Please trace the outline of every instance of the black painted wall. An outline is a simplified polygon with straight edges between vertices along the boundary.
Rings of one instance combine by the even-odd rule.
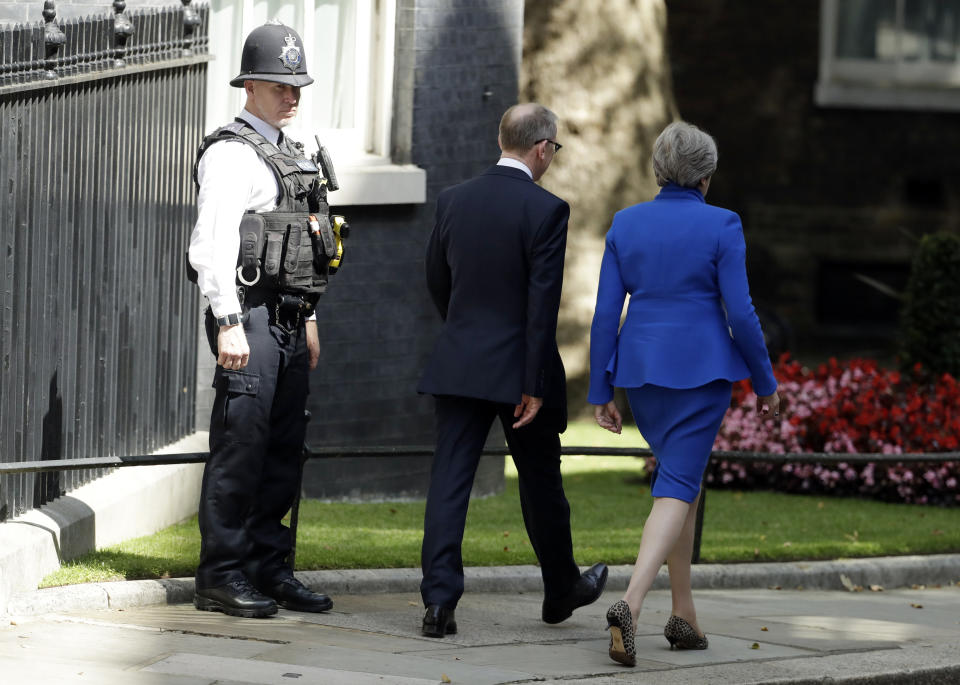
[[[430,445],[433,441],[433,401],[415,393],[420,371],[438,330],[439,320],[424,284],[423,252],[432,227],[436,196],[441,190],[478,173],[498,160],[497,129],[502,112],[517,101],[523,0],[399,0],[397,14],[393,161],[418,165],[427,172],[427,201],[424,205],[347,207],[336,208],[350,219],[352,231],[344,268],[332,280],[318,307],[322,353],[320,366],[311,379],[309,443],[319,445]],[[381,494],[416,496],[426,488],[429,461],[426,457],[389,460],[354,459],[335,463],[310,462],[306,490],[312,496],[365,496]],[[502,486],[502,458],[496,458],[481,469],[475,494]]]

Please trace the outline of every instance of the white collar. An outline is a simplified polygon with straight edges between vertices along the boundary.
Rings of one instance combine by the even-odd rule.
[[[276,146],[279,138],[280,130],[259,118],[244,108],[238,116],[249,124],[258,133],[270,142]]]
[[[501,157],[497,163],[498,166],[506,166],[524,171],[532,180],[533,176],[532,172],[526,164],[516,159],[505,157]]]

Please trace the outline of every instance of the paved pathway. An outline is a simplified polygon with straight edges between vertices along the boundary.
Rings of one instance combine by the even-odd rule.
[[[702,652],[670,651],[661,631],[669,613],[669,594],[662,590],[652,592],[639,622],[637,668],[621,667],[608,659],[604,611],[621,593],[610,589],[598,603],[580,610],[565,623],[551,627],[539,621],[540,595],[535,592],[468,592],[456,614],[461,633],[438,641],[419,636],[420,604],[416,593],[336,595],[334,611],[323,615],[281,611],[274,619],[238,619],[195,610],[187,603],[0,618],[0,684],[9,685],[92,683],[99,685],[319,684],[338,685],[457,683],[472,684],[547,682],[604,684],[611,683],[814,683],[829,678],[841,683],[960,683],[960,585],[938,587],[860,592],[795,590],[703,590],[696,593],[701,622],[710,637],[710,648]]]

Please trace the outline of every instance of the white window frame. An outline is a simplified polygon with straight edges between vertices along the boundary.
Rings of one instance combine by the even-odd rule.
[[[331,205],[418,204],[426,201],[426,173],[415,165],[395,165],[390,158],[395,44],[396,0],[357,0],[356,46],[354,73],[355,93],[354,106],[356,126],[350,129],[322,129],[311,125],[313,103],[309,86],[303,89],[298,119],[285,130],[293,139],[302,141],[308,154],[316,150],[315,134],[331,153],[341,189],[329,195]],[[210,50],[216,56],[218,45],[229,45],[273,17],[266,16],[265,4],[256,0],[214,0],[210,7]],[[211,131],[232,120],[242,109],[245,98],[242,89],[231,88],[227,83],[238,73],[240,48],[234,51],[236,64],[229,64],[233,59],[216,60],[209,65],[207,91],[207,130]],[[315,44],[314,0],[292,0],[283,4],[275,17],[298,30],[305,44],[308,73],[324,67],[312,59],[310,47]]]
[[[827,106],[891,109],[960,110],[960,67],[925,63],[909,63],[899,59],[891,63],[882,63],[877,60],[836,57],[838,0],[821,0],[820,54],[819,75],[815,88],[815,100],[818,105]],[[897,26],[903,25],[903,9],[905,0],[897,0]],[[903,40],[899,33],[896,40]]]

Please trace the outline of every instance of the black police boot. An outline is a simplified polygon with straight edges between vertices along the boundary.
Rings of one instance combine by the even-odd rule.
[[[278,610],[276,602],[260,593],[246,580],[237,580],[218,587],[195,590],[194,603],[195,609],[207,611],[220,611],[229,615],[250,618],[262,618],[276,614]]]
[[[330,610],[333,606],[333,602],[327,595],[311,591],[293,576],[283,579],[276,584],[263,589],[264,594],[274,599],[280,606],[293,611],[312,612],[322,612]]]

